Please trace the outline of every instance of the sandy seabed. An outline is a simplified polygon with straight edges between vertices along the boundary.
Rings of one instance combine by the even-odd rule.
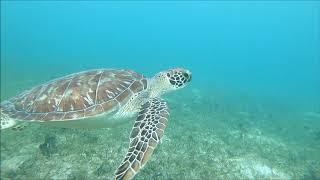
[[[191,88],[180,93],[173,94],[166,97],[171,109],[171,117],[161,144],[156,149],[151,159],[143,169],[134,179],[286,179],[320,179],[320,113],[312,110],[305,112],[273,112],[256,103],[244,103],[224,102],[224,98],[205,91]],[[95,129],[76,129],[54,128],[36,124],[31,124],[21,131],[5,130],[1,132],[1,179],[112,179],[115,171],[127,151],[129,135],[134,118],[130,123],[115,128]]]

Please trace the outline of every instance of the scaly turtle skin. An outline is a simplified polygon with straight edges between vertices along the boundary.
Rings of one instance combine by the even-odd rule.
[[[137,117],[130,135],[130,142],[128,151],[125,158],[116,172],[115,179],[132,179],[134,176],[146,163],[162,137],[169,117],[169,110],[165,101],[160,98],[161,95],[170,91],[182,88],[191,80],[191,75],[190,71],[180,68],[176,68],[158,73],[152,78],[148,79],[136,72],[129,70],[105,69],[93,70],[72,74],[49,82],[22,93],[6,101],[2,102],[0,107],[1,113],[1,130],[12,127],[22,122],[36,122],[63,127],[109,127],[135,116]]]

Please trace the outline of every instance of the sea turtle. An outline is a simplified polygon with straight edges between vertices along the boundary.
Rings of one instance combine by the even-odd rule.
[[[64,127],[109,127],[132,117],[136,117],[130,136],[129,148],[125,157],[115,173],[115,179],[132,179],[135,175],[146,163],[150,159],[151,155],[162,137],[169,118],[169,109],[166,102],[160,97],[162,94],[185,87],[190,82],[192,77],[190,71],[182,68],[174,68],[157,74],[152,78],[146,78],[142,75],[132,70],[114,69],[102,69],[85,71],[65,76],[48,82],[42,85],[35,87],[1,103],[1,129],[13,127],[22,122],[36,122]]]

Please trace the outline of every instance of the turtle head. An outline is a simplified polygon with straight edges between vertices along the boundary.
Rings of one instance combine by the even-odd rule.
[[[191,82],[192,76],[191,72],[188,70],[181,68],[173,68],[175,69],[171,69],[158,73],[154,78],[154,82],[152,89],[154,93],[158,95],[167,92],[174,90],[180,89],[184,87],[190,82]]]
[[[188,70],[181,68],[174,68],[176,69],[171,69],[165,72],[165,76],[166,76],[168,83],[169,81],[169,86],[172,86],[172,88],[177,89],[185,87],[190,81],[191,83],[192,76],[191,72]]]

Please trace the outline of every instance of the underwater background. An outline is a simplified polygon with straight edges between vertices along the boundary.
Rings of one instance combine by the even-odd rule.
[[[185,1],[139,2],[129,1],[114,2],[104,1],[84,2],[50,1],[45,2],[1,1],[1,101],[8,99],[23,91],[57,77],[84,70],[100,68],[120,68],[131,69],[150,77],[160,71],[175,67],[183,67],[192,71],[192,83],[187,87],[164,97],[168,102],[171,109],[171,117],[162,142],[155,151],[151,159],[134,179],[320,179],[320,3],[316,1],[273,1],[269,2],[259,1],[217,1],[199,2]],[[129,123],[114,128],[98,129],[78,129],[56,128],[33,124],[21,131],[3,130],[1,134],[1,179],[111,179],[127,150],[129,135],[134,119]]]

